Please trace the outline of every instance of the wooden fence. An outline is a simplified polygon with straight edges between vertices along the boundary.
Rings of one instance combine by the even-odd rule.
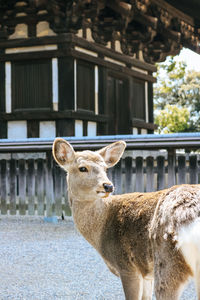
[[[66,180],[66,173],[53,161],[51,151],[46,151],[46,158],[0,159],[0,212],[2,215],[9,214],[13,215],[18,214],[23,215],[27,214],[32,215],[61,216],[62,214],[67,215],[71,214],[68,202]],[[136,155],[134,150],[128,152],[125,156],[114,168],[110,169],[108,175],[115,185],[115,193],[118,194],[128,192],[148,192],[162,189],[176,184],[189,183],[196,184],[200,182],[200,159],[199,154],[177,153],[171,148],[164,152],[155,151],[154,156],[148,156]]]

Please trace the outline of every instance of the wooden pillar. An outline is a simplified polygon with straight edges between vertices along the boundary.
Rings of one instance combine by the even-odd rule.
[[[1,189],[0,198],[0,210],[2,215],[7,214],[7,161],[4,159],[0,161],[0,173],[1,171],[0,182]]]
[[[182,184],[186,183],[186,159],[185,155],[180,155],[182,156],[178,156],[178,184]]]
[[[36,185],[37,195],[37,211],[38,215],[44,215],[44,199],[45,201],[44,184],[45,180],[44,179],[45,174],[44,169],[44,160],[40,158],[40,159],[37,160],[37,175],[36,179],[37,183]]]
[[[25,161],[24,159],[20,159],[19,162],[19,211],[20,215],[25,215],[26,213],[26,174]]]
[[[176,150],[174,149],[169,149],[168,152],[168,187],[170,187],[176,184],[176,168],[175,170],[176,166]]]
[[[198,184],[198,166],[197,155],[191,155],[189,158],[189,171],[190,179],[189,183],[192,184]]]
[[[132,157],[126,157],[125,160],[125,193],[129,193],[133,192],[133,179],[132,181],[133,176],[132,161],[133,161]]]
[[[157,190],[161,190],[165,188],[165,157],[163,156],[158,156],[157,159]]]
[[[154,191],[154,158],[150,156],[148,158],[147,156],[146,163],[146,192],[150,192]]]
[[[144,192],[144,184],[143,167],[143,157],[136,157],[136,192]]]

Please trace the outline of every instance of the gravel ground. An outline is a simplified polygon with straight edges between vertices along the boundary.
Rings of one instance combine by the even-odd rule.
[[[43,218],[36,217],[0,216],[0,300],[19,300],[51,300],[55,299],[76,300],[119,300],[123,300],[124,298],[120,280],[109,272],[102,259],[97,253],[80,235],[74,227],[73,221],[70,217],[56,224],[44,223]],[[181,300],[196,300],[193,283],[190,283],[182,295]]]

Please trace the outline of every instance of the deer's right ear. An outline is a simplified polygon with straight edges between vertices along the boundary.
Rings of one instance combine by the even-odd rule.
[[[53,147],[52,149],[54,158],[59,165],[61,165],[61,167],[67,166],[69,164],[73,161],[75,157],[75,153],[73,148],[68,142],[63,139],[59,138],[58,138],[54,140]]]

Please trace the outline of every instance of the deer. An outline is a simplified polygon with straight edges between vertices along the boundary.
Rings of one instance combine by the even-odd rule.
[[[154,291],[157,300],[179,300],[184,287],[190,278],[194,278],[198,299],[200,300],[200,185],[192,185],[188,184],[178,185],[159,191],[141,193],[137,192],[118,195],[113,195],[114,187],[107,175],[107,169],[117,164],[124,152],[127,143],[120,140],[95,151],[86,150],[80,151],[75,151],[70,143],[62,138],[55,138],[53,145],[53,156],[58,165],[66,171],[67,175],[68,194],[74,222],[78,230],[91,245],[97,250],[112,273],[121,279],[126,300],[150,300]]]

